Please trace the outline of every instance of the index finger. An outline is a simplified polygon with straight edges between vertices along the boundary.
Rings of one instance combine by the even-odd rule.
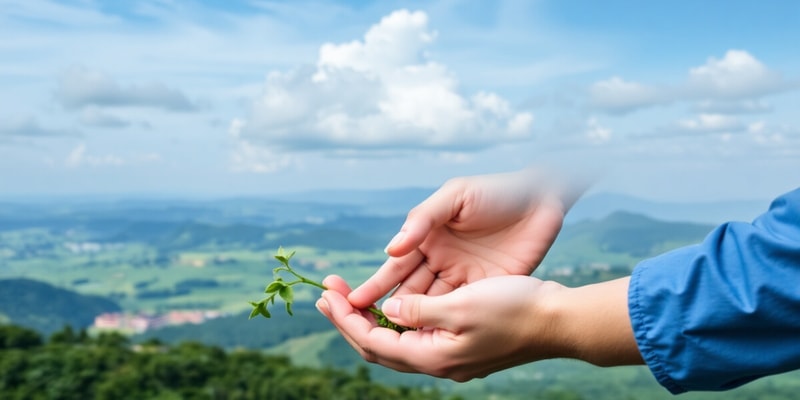
[[[402,235],[398,235],[399,240],[393,239],[386,249],[387,254],[391,256],[402,256],[417,248],[422,244],[433,229],[446,224],[458,215],[464,203],[464,196],[466,184],[463,178],[455,178],[447,182],[438,190],[410,211],[400,231]]]
[[[418,249],[401,257],[391,257],[371,276],[363,283],[352,291],[347,297],[348,301],[354,306],[358,308],[364,308],[373,304],[379,299],[387,294],[414,271],[422,262],[425,258],[421,251]]]

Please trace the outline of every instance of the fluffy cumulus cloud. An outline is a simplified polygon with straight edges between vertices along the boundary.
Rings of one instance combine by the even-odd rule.
[[[232,123],[231,130],[235,137],[253,144],[284,150],[340,149],[364,152],[409,149],[427,149],[445,151],[474,151],[505,142],[527,140],[531,138],[534,117],[531,113],[517,110],[505,99],[493,93],[483,92],[466,95],[461,92],[456,78],[444,65],[427,59],[426,48],[436,39],[436,32],[430,30],[426,13],[401,10],[392,13],[370,28],[362,39],[340,44],[329,43],[322,45],[315,65],[269,74],[262,95],[253,101],[249,115]]]
[[[757,97],[787,89],[789,85],[778,73],[770,70],[762,63],[746,51],[736,50],[729,50],[722,59],[711,58],[703,65],[689,70],[689,84],[690,94],[701,98],[720,99],[735,99]]]
[[[84,67],[72,67],[64,72],[60,77],[55,94],[57,100],[67,109],[80,109],[86,107],[114,107],[125,106],[144,107],[176,111],[193,111],[196,107],[181,91],[171,88],[159,82],[151,82],[124,86],[104,73],[88,69]]]
[[[796,89],[798,85],[772,70],[746,51],[740,50],[728,50],[721,59],[711,57],[702,65],[690,69],[686,81],[676,85],[654,86],[628,81],[615,77],[595,83],[589,89],[589,103],[596,109],[611,113],[623,113],[646,107],[682,101],[698,101],[696,108],[708,112],[731,113],[752,113],[769,111],[770,107],[764,103],[761,97],[784,91]]]

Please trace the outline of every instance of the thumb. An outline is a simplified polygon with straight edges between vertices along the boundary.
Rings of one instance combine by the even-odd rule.
[[[386,317],[396,324],[413,327],[427,327],[440,328],[448,330],[456,330],[452,323],[451,312],[453,307],[450,307],[449,295],[431,296],[414,294],[391,297],[384,302],[381,308]]]

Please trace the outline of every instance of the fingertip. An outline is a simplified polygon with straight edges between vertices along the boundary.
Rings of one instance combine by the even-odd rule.
[[[334,290],[327,290],[322,293],[320,300],[324,302],[322,305],[330,318],[334,318],[338,315],[346,315],[354,310],[353,306],[346,299],[343,294]]]
[[[326,300],[323,298],[319,298],[315,304],[315,305],[319,312],[325,316],[328,317],[330,316],[330,307]]]
[[[384,253],[389,254],[387,255],[392,255],[392,253],[396,253],[396,249],[398,245],[403,241],[406,235],[406,231],[402,230],[399,232],[392,238],[384,249]]]
[[[391,319],[392,318],[398,318],[400,315],[400,309],[402,300],[399,298],[390,298],[382,303],[381,309],[384,314]]]
[[[375,300],[371,298],[376,296],[370,296],[367,290],[366,290],[363,285],[356,288],[347,295],[347,299],[354,307],[362,309],[367,307],[373,304]]]
[[[384,252],[391,257],[399,258],[407,255],[417,249],[424,241],[432,229],[438,222],[426,219],[421,215],[409,216],[409,218],[398,233],[390,242]]]
[[[328,290],[332,290],[340,293],[346,296],[351,292],[351,289],[347,282],[344,279],[337,275],[329,275],[323,279],[322,283]]]
[[[335,279],[340,278],[336,275],[332,275],[334,274],[326,276],[322,281],[322,284],[327,287],[329,286],[332,281],[333,280],[337,280]]]

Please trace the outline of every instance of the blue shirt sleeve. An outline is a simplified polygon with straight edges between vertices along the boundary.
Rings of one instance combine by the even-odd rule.
[[[674,394],[695,390],[728,390],[764,376],[800,369],[800,188],[775,199],[768,211],[750,223],[736,222],[726,223],[713,230],[701,244],[681,248],[639,263],[632,273],[628,295],[629,311],[636,340],[644,360],[660,384]]]

